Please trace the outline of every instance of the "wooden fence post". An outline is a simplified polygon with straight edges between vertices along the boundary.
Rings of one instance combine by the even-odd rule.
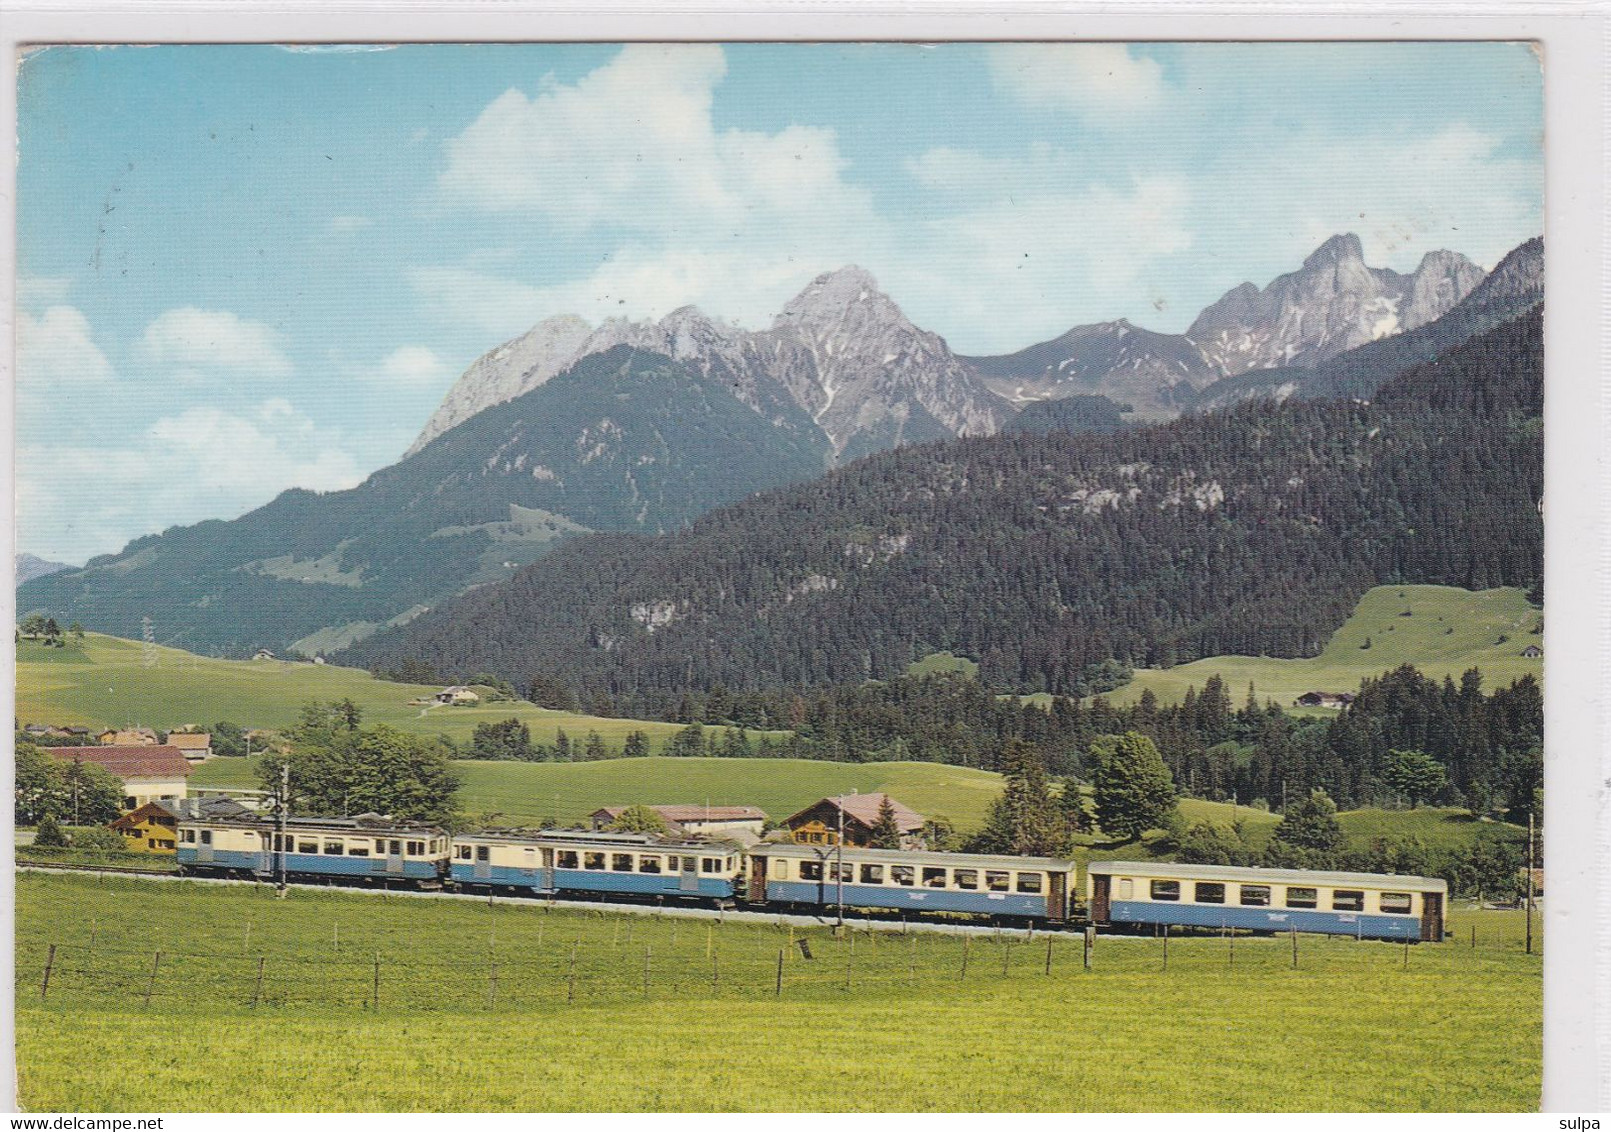
[[[780,997],[781,993],[783,977],[784,953],[782,949],[779,950],[776,967],[775,997]]]
[[[1168,946],[1170,934],[1170,925],[1166,924],[1163,926],[1162,941],[1162,969],[1166,971],[1168,964]]]
[[[1050,976],[1052,968],[1053,950],[1053,938],[1049,933],[1046,942],[1046,954],[1044,972],[1045,976]]]
[[[913,933],[910,937],[909,962],[909,981],[916,982],[917,938]],[[903,932],[907,931],[907,925],[903,922]]]
[[[711,955],[712,989],[713,993],[719,993],[719,957],[715,955]]]
[[[971,937],[964,936],[964,946],[961,967],[959,977],[959,981],[964,981],[966,977],[971,950]]]
[[[252,1003],[252,1009],[256,1009],[260,1001],[264,975],[266,956],[260,954],[257,964],[256,978]]]
[[[1228,966],[1234,966],[1234,950],[1235,932],[1234,928],[1227,929],[1228,949]]]
[[[154,953],[153,966],[149,975],[147,989],[144,998],[145,1005],[149,1007],[160,965],[161,951],[157,949]]]
[[[649,998],[651,975],[651,946],[646,944],[644,954],[643,993],[645,998]]]
[[[1093,924],[1085,928],[1083,938],[1083,968],[1088,971],[1092,968],[1095,937],[1095,928]]]
[[[1005,980],[1009,975],[1010,969],[1010,961],[1012,949],[1012,944],[1009,938],[1003,946],[1003,952],[1002,976]]]
[[[43,1000],[47,997],[50,980],[58,944],[50,943],[41,985],[41,999]]]
[[[381,964],[379,951],[374,954],[373,966],[372,997],[373,1009],[378,1012],[379,1008],[380,986],[380,968]]]
[[[1403,947],[1403,962],[1402,967],[1407,970],[1410,950],[1410,940],[1406,937]]]
[[[1291,943],[1291,965],[1293,969],[1298,969],[1298,935],[1295,925],[1290,929]]]

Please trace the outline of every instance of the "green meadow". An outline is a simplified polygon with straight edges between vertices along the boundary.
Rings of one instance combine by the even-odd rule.
[[[473,1110],[516,1111],[1072,1110],[1527,1111],[1537,1108],[1541,1076],[1541,957],[1524,955],[1518,914],[1452,909],[1453,942],[1413,947],[1303,936],[1294,970],[1289,939],[1197,936],[1160,939],[1101,936],[1088,972],[1075,934],[1020,938],[854,930],[838,940],[823,928],[591,912],[560,907],[296,890],[276,901],[270,888],[28,874],[17,875],[16,1040],[21,1105],[33,1111]],[[40,994],[50,944],[58,945],[48,995]]]
[[[439,686],[391,683],[357,669],[274,660],[246,661],[213,659],[159,646],[153,650],[154,663],[147,667],[142,643],[93,633],[58,649],[27,641],[18,644],[16,716],[21,723],[102,726],[141,725],[169,729],[186,724],[210,725],[224,718],[248,728],[280,729],[296,722],[301,705],[310,700],[351,700],[362,709],[366,723],[384,723],[402,730],[468,740],[477,724],[517,717],[527,724],[535,742],[552,743],[560,729],[576,740],[595,730],[610,748],[619,750],[630,731],[641,730],[649,737],[651,750],[659,750],[678,732],[679,724],[608,718],[545,709],[523,702],[423,707],[409,702],[440,690]]]
[[[1476,592],[1441,586],[1377,586],[1366,593],[1353,613],[1316,658],[1292,659],[1219,655],[1166,669],[1139,669],[1131,683],[1107,695],[1116,706],[1134,703],[1148,689],[1163,703],[1180,702],[1189,687],[1201,688],[1216,673],[1225,681],[1234,703],[1240,705],[1251,682],[1261,702],[1268,698],[1289,709],[1307,691],[1337,692],[1356,691],[1361,681],[1409,662],[1434,679],[1455,678],[1474,666],[1483,672],[1485,689],[1503,686],[1527,674],[1542,679],[1543,659],[1523,657],[1520,653],[1530,645],[1542,646],[1542,613],[1519,589],[1505,588]]]
[[[569,825],[607,804],[744,804],[757,806],[779,821],[825,796],[885,791],[928,816],[945,816],[963,831],[981,826],[990,803],[1001,790],[1001,777],[993,772],[930,763],[898,762],[847,764],[806,760],[649,757],[576,763],[536,763],[463,761],[456,764],[465,781],[460,794],[461,808],[473,814],[496,813],[514,823],[534,824],[550,817]],[[191,779],[191,787],[256,786],[254,771],[242,759],[215,759],[199,767]]]

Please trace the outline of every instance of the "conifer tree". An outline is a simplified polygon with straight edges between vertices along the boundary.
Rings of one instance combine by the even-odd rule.
[[[872,828],[870,842],[871,848],[886,849],[901,849],[901,833],[893,805],[887,794],[881,800],[876,821]]]

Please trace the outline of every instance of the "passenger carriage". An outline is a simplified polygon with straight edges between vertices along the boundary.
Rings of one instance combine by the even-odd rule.
[[[590,894],[722,901],[733,898],[743,865],[743,850],[735,844],[718,840],[664,838],[644,833],[507,830],[462,835],[454,839],[451,878],[462,887],[526,890],[539,895]]]
[[[1442,941],[1448,887],[1444,880],[1417,876],[1179,864],[1108,861],[1089,864],[1087,889],[1090,918],[1094,924],[1168,925],[1334,934],[1373,939]]]
[[[316,878],[365,883],[401,881],[424,887],[438,885],[447,873],[449,841],[446,831],[434,826],[367,815],[356,818],[290,818],[285,821],[283,836],[276,818],[251,813],[228,817],[182,820],[177,827],[176,857],[182,872],[202,874],[234,873],[269,880],[283,873],[290,879]]]
[[[1070,894],[1075,890],[1076,863],[1064,859],[848,848],[824,847],[765,843],[750,849],[747,897],[750,902],[798,905],[818,909],[844,907],[922,912],[962,913],[1052,922],[1068,919]]]

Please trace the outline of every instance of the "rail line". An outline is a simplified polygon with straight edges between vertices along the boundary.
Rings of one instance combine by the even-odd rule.
[[[311,892],[338,892],[379,898],[442,899],[532,908],[545,906],[570,910],[684,919],[802,927],[833,928],[837,916],[709,908],[687,905],[667,905],[455,892],[440,890],[390,889],[351,885],[290,882],[287,889]],[[853,914],[848,908],[844,920],[847,928],[862,931],[880,931],[894,934],[925,933],[1022,938],[1048,934],[1065,934],[1065,930],[1049,928],[1030,929],[973,923],[923,921]],[[18,872],[71,872],[128,876],[162,882],[181,882],[202,885],[273,887],[273,882],[235,878],[190,876],[164,870],[58,862],[17,861],[15,868]]]

